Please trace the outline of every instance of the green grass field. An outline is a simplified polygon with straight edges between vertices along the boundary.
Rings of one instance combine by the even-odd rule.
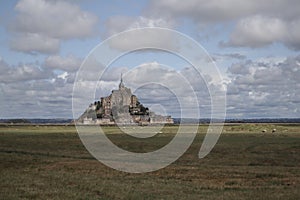
[[[199,133],[189,150],[178,160],[166,168],[154,172],[141,174],[132,174],[116,171],[105,166],[91,156],[83,146],[73,126],[0,126],[0,199],[198,199],[300,199],[300,125],[248,124],[225,125],[222,135],[210,155],[201,160],[197,157],[207,126],[199,126]],[[163,133],[150,139],[133,139],[123,134],[115,127],[105,127],[108,137],[122,148],[136,152],[145,152],[157,149],[168,143],[176,132],[177,126],[164,127]],[[262,129],[267,129],[268,133],[262,133]],[[270,133],[273,128],[278,130],[274,133]]]

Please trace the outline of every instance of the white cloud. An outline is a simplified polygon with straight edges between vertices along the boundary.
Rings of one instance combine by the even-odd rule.
[[[69,55],[65,57],[62,57],[58,55],[53,55],[55,56],[50,56],[45,59],[45,66],[50,68],[63,70],[69,72],[73,72],[78,70],[82,62],[82,59],[78,58],[73,55]]]
[[[15,118],[16,116],[21,118],[43,117],[47,118],[52,117],[70,117],[72,110],[71,106],[73,83],[70,79],[74,78],[74,73],[68,73],[66,72],[56,76],[51,69],[44,68],[42,64],[37,63],[21,63],[17,65],[9,65],[4,60],[0,60],[0,84],[1,102],[6,102],[1,104],[0,111],[0,118]]]
[[[229,108],[228,113],[231,117],[239,113],[243,115],[242,117],[299,117],[299,112],[295,112],[300,105],[300,89],[299,85],[300,69],[298,63],[300,60],[300,56],[295,57],[290,57],[281,62],[247,61],[232,65],[229,69],[229,72],[231,77],[231,81],[228,85],[227,103]]]
[[[149,18],[141,16],[140,17],[120,16],[112,16],[105,22],[106,29],[105,36],[110,36],[119,33],[123,31],[137,28],[152,27],[171,28],[175,26],[175,22],[172,20],[167,20],[163,18]]]
[[[246,65],[244,64],[246,63],[234,63],[236,64],[232,64],[230,68],[227,70],[231,73],[236,75],[241,74],[241,75],[245,75],[250,73],[249,67]]]
[[[292,49],[300,51],[300,17],[296,20],[294,20],[288,23],[288,29],[289,35],[288,33],[285,39],[284,37],[284,41],[285,45],[286,45]]]
[[[107,68],[106,72],[105,70],[101,78],[101,80],[106,81],[119,81],[121,77],[121,74],[125,74],[128,70],[128,68],[126,67],[116,67],[112,68]]]
[[[20,35],[13,39],[10,44],[12,49],[14,50],[32,54],[34,54],[38,52],[48,54],[52,54],[59,51],[60,45],[60,40],[43,35],[42,35],[35,33],[26,33],[21,35]]]
[[[229,41],[219,43],[223,46],[240,47],[253,47],[251,48],[262,47],[274,43],[282,43],[291,49],[296,50],[300,50],[300,20],[299,16],[300,10],[300,1],[294,0],[279,0],[275,1],[271,0],[264,1],[258,0],[247,0],[243,1],[237,0],[213,0],[209,1],[203,0],[189,0],[185,1],[173,0],[163,0],[159,1],[152,1],[146,13],[151,17],[159,16],[163,18],[186,19],[191,20],[200,27],[215,26],[222,25],[224,30],[228,25],[233,24],[235,28],[231,34]]]
[[[229,45],[240,46],[244,46],[257,47],[262,46],[273,43],[275,41],[279,41],[284,38],[288,31],[285,23],[281,19],[275,18],[266,17],[258,15],[240,20],[237,25],[230,38]]]
[[[242,60],[246,59],[246,56],[242,54],[238,53],[228,53],[222,54],[219,53],[211,55],[214,62],[215,61],[220,61],[228,59],[233,59]]]
[[[172,49],[176,49],[175,41],[172,41],[172,35],[168,34],[157,33],[153,31],[149,31],[141,30],[142,31],[137,31],[130,33],[125,36],[120,36],[110,41],[111,47],[122,51],[131,50],[141,46],[148,47],[157,46],[161,44]],[[151,27],[151,28],[155,27],[166,28],[174,28],[175,24],[173,20],[168,20],[161,18],[148,18],[140,16],[140,17],[117,16],[113,16],[106,21],[106,28],[105,35],[106,37],[128,30],[139,28]]]
[[[34,33],[39,33],[51,37],[65,39],[75,38],[88,37],[94,34],[95,28],[97,21],[97,17],[89,12],[82,11],[79,6],[63,1],[30,0],[20,0],[15,7],[15,9],[18,13],[15,24],[14,25],[14,29],[19,32]]]
[[[11,31],[15,32],[16,42],[14,38],[12,44],[12,49],[27,52],[25,53],[32,52],[51,53],[58,52],[60,41],[63,39],[84,38],[92,36],[95,34],[95,27],[98,20],[96,16],[88,12],[82,11],[79,6],[63,1],[30,0],[20,0],[15,7],[15,11],[17,12],[16,19],[10,27]],[[41,42],[43,38],[46,43],[43,47]]]
[[[144,63],[128,71],[124,76],[124,81],[126,85],[133,89],[141,100],[146,106],[150,106],[154,104],[159,104],[163,106],[167,112],[178,117],[180,116],[181,109],[185,110],[185,115],[191,117],[196,117],[197,113],[195,110],[199,104],[201,116],[210,117],[211,110],[210,103],[210,95],[206,86],[206,84],[197,71],[193,67],[188,67],[178,71],[155,62],[148,63]],[[181,100],[182,105],[179,105],[179,100]]]
[[[69,72],[65,72],[61,74],[57,76],[57,77],[61,79],[66,80],[69,74],[67,73]]]
[[[43,118],[64,117],[71,117],[72,107],[71,97],[72,91],[72,84],[65,84],[57,87],[57,83],[52,83],[47,80],[43,79],[30,82],[18,82],[1,85],[3,97],[2,98],[5,103],[1,105],[0,112],[0,118],[16,118],[14,117],[22,118],[26,118],[39,117]]]
[[[153,48],[157,48],[162,47],[169,50],[177,51],[179,49],[178,42],[175,37],[175,36],[170,33],[172,32],[164,32],[164,33],[157,31],[154,29],[139,29],[137,30],[132,31],[134,32],[129,32],[123,35],[123,34],[113,38],[109,42],[110,47],[119,50],[123,51],[123,52],[136,50],[138,49]]]
[[[230,78],[230,82],[228,86],[227,100],[228,106],[228,117],[295,117],[299,116],[300,96],[299,84],[300,70],[300,56],[288,58],[282,61],[277,60],[273,62],[268,59],[260,59],[256,61],[247,60],[233,65],[229,68]],[[73,83],[71,79],[75,72],[66,72],[59,75],[55,75],[50,71],[44,69],[35,64],[21,64],[17,66],[10,66],[2,60],[0,65],[1,75],[1,98],[6,104],[1,107],[1,117],[12,117],[17,115],[20,117],[53,117],[55,112],[55,117],[70,117],[72,110],[71,106]],[[111,90],[116,88],[118,84],[120,72],[125,72],[124,77],[125,85],[131,87],[140,99],[142,103],[148,106],[155,104],[159,104],[163,106],[170,115],[178,116],[179,112],[179,105],[176,97],[166,88],[162,87],[158,84],[142,85],[146,82],[166,83],[169,89],[176,88],[177,95],[181,97],[187,102],[191,102],[189,109],[194,109],[195,104],[186,89],[186,84],[183,84],[183,80],[188,84],[192,85],[198,99],[201,117],[209,117],[211,107],[210,96],[205,83],[199,74],[192,68],[188,67],[178,71],[163,67],[154,62],[152,63],[145,63],[135,69],[127,71],[127,68],[113,68],[107,71],[108,76],[99,83],[102,93],[100,94],[96,92],[96,99],[109,94]],[[85,93],[95,86],[96,82],[88,81],[80,82],[84,90],[77,98],[83,99],[82,112],[93,100],[93,94]],[[187,78],[179,81],[178,75]],[[22,113],[18,112],[22,109]]]
[[[1,61],[0,62],[0,68],[1,72],[0,77],[0,83],[10,83],[17,82],[32,81],[42,79],[47,79],[54,75],[53,74],[52,71],[46,70],[40,67],[39,65],[30,63],[26,64],[20,64],[17,66],[11,66],[6,63],[7,62]]]
[[[300,30],[297,25],[300,25],[300,19],[293,21],[286,21],[282,19],[274,17],[269,17],[258,15],[242,19],[238,22],[235,28],[231,34],[230,38],[227,44],[224,45],[233,46],[260,47],[271,44],[277,42],[281,42],[291,48],[300,50]]]
[[[237,0],[213,0],[209,1],[203,0],[188,0],[184,1],[176,0],[162,0],[158,1],[152,1],[149,7],[148,13],[154,15],[170,15],[174,17],[186,17],[192,19],[198,23],[217,23],[221,22],[234,20],[257,14],[264,14],[268,16],[275,14],[284,18],[293,18],[299,15],[299,1],[295,0],[280,0],[274,1],[270,0],[265,1],[255,0],[247,0],[243,1]]]

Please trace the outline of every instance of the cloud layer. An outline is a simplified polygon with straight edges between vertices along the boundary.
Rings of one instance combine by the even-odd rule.
[[[283,61],[278,63],[276,62],[270,62],[252,61],[250,60],[234,64],[228,69],[231,76],[230,82],[228,85],[228,114],[232,116],[239,112],[243,117],[274,117],[272,118],[281,117],[298,117],[300,112],[299,110],[300,98],[300,85],[299,81],[300,73],[300,56],[295,57],[288,57]]]
[[[63,1],[30,0],[21,0],[16,4],[15,9],[17,15],[13,23],[10,27],[15,36],[11,43],[11,48],[15,50],[27,53],[57,53],[60,45],[60,41],[75,38],[86,38],[94,35],[96,30],[95,29],[98,19],[96,15],[81,10],[79,6]]]
[[[159,1],[151,1],[147,14],[151,16],[163,16],[167,19],[189,19],[202,26],[204,25],[209,26],[217,26],[226,23],[229,25],[234,24],[233,30],[230,34],[230,39],[227,41],[221,41],[222,46],[239,47],[249,47],[253,48],[260,47],[274,43],[281,43],[294,50],[300,50],[300,23],[300,2],[296,0],[280,0],[274,1],[270,0],[266,1],[254,0],[250,1],[228,0],[224,0],[220,1],[216,0],[208,1],[200,0],[189,0],[185,1],[173,0],[163,0]]]
[[[297,117],[300,113],[299,107],[300,103],[300,85],[299,81],[300,73],[300,56],[288,57],[282,61],[262,60],[246,60],[233,64],[228,70],[229,77],[227,87],[227,117]],[[6,102],[1,109],[1,117],[12,117],[16,116],[23,117],[37,116],[42,117],[52,117],[54,112],[56,117],[71,117],[71,108],[72,92],[75,73],[68,68],[63,68],[77,62],[78,57],[71,61],[72,57],[68,57],[66,62],[63,58],[57,57],[58,62],[61,61],[61,65],[59,69],[66,72],[57,74],[54,68],[46,67],[45,63],[36,63],[20,64],[17,66],[10,66],[2,59],[0,63],[0,70],[3,72],[0,80],[2,101]],[[132,88],[141,99],[143,103],[150,107],[153,104],[159,104],[164,106],[166,110],[174,116],[178,116],[180,111],[178,108],[178,101],[172,92],[165,88],[158,85],[142,85],[146,82],[153,81],[153,77],[161,82],[168,83],[169,88],[177,88],[177,94],[189,102],[191,96],[186,91],[186,86],[176,79],[178,73],[185,77],[187,82],[192,85],[198,99],[200,108],[200,115],[203,117],[209,117],[211,102],[210,95],[207,89],[206,84],[193,68],[187,67],[179,71],[172,70],[161,67],[159,63],[144,63],[134,70],[126,68],[112,68],[107,70],[99,84],[96,93],[96,97],[105,96],[109,94],[112,89],[117,88],[121,71],[124,75],[125,84]],[[82,83],[86,89],[93,88],[95,83]],[[87,94],[83,93],[80,98],[86,98]],[[84,107],[88,105],[81,105]]]
[[[175,29],[185,33],[204,43],[210,50],[214,61],[218,63],[226,79],[228,117],[300,117],[300,87],[299,83],[300,71],[300,0],[269,0],[265,1],[257,0],[213,0],[209,1],[199,0],[168,0],[150,1],[132,6],[122,7],[123,11],[114,15],[102,8],[110,4],[97,3],[97,12],[90,5],[82,2],[61,0],[18,0],[11,10],[6,11],[12,13],[7,20],[6,26],[0,28],[1,43],[0,54],[0,95],[1,107],[0,118],[11,117],[72,117],[71,103],[73,86],[77,72],[84,58],[88,53],[85,48],[96,46],[100,41],[95,42],[95,38],[107,38],[122,31],[145,27],[159,27]],[[180,96],[184,97],[188,103],[190,98],[182,84],[175,78],[178,73],[186,78],[193,86],[200,104],[201,116],[207,117],[210,112],[211,101],[207,86],[202,77],[190,66],[181,66],[173,60],[169,63],[163,63],[179,67],[171,71],[160,67],[160,63],[150,59],[140,62],[143,51],[136,55],[141,68],[132,71],[131,64],[127,59],[123,64],[108,69],[100,80],[96,97],[105,96],[117,87],[121,73],[124,73],[124,80],[127,85],[136,89],[137,94],[146,105],[161,104],[175,117],[178,113],[178,103],[171,92],[158,85],[137,86],[154,77],[167,82],[173,87],[177,87]],[[170,45],[170,36],[159,34],[132,34],[126,38],[122,38],[113,42],[110,47],[120,50],[127,50],[141,45],[157,44]],[[97,70],[104,68],[96,59],[89,61],[90,70],[84,74],[86,78],[95,80],[99,79]],[[88,88],[77,98],[86,98],[88,89],[93,87],[97,83],[90,81],[82,82],[83,88]],[[213,82],[213,77],[207,77],[209,86],[219,88],[221,83]],[[80,40],[86,42],[84,47],[77,44]],[[1,13],[1,26],[6,17]],[[213,39],[200,37],[206,34]],[[272,44],[271,48],[264,48]],[[176,45],[171,48],[178,49]]]

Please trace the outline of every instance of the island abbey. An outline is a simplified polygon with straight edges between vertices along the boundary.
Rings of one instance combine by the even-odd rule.
[[[100,101],[97,101],[91,104],[88,108],[80,117],[77,121],[78,123],[87,124],[98,124],[103,125],[122,124],[126,125],[135,124],[141,125],[158,124],[173,124],[174,122],[171,116],[166,116],[158,115],[151,111],[146,107],[141,104],[136,96],[132,94],[131,89],[126,87],[123,82],[122,74],[118,90],[113,90],[109,96],[100,98]]]

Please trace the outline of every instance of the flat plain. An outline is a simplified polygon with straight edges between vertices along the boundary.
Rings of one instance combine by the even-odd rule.
[[[202,159],[197,158],[198,152],[207,129],[207,125],[199,125],[197,136],[188,151],[176,161],[167,167],[154,172],[139,174],[133,174],[117,171],[102,164],[91,156],[80,141],[74,126],[28,125],[8,125],[2,124],[0,128],[0,199],[198,199],[299,199],[300,195],[300,124],[228,124],[224,126],[223,132],[218,142],[210,154]],[[114,143],[123,148],[135,152],[148,152],[162,147],[172,140],[177,130],[178,126],[165,126],[160,134],[147,139],[138,139],[124,135],[117,127],[103,127],[108,136]],[[268,130],[264,134],[262,130]],[[277,131],[272,133],[273,128]]]

